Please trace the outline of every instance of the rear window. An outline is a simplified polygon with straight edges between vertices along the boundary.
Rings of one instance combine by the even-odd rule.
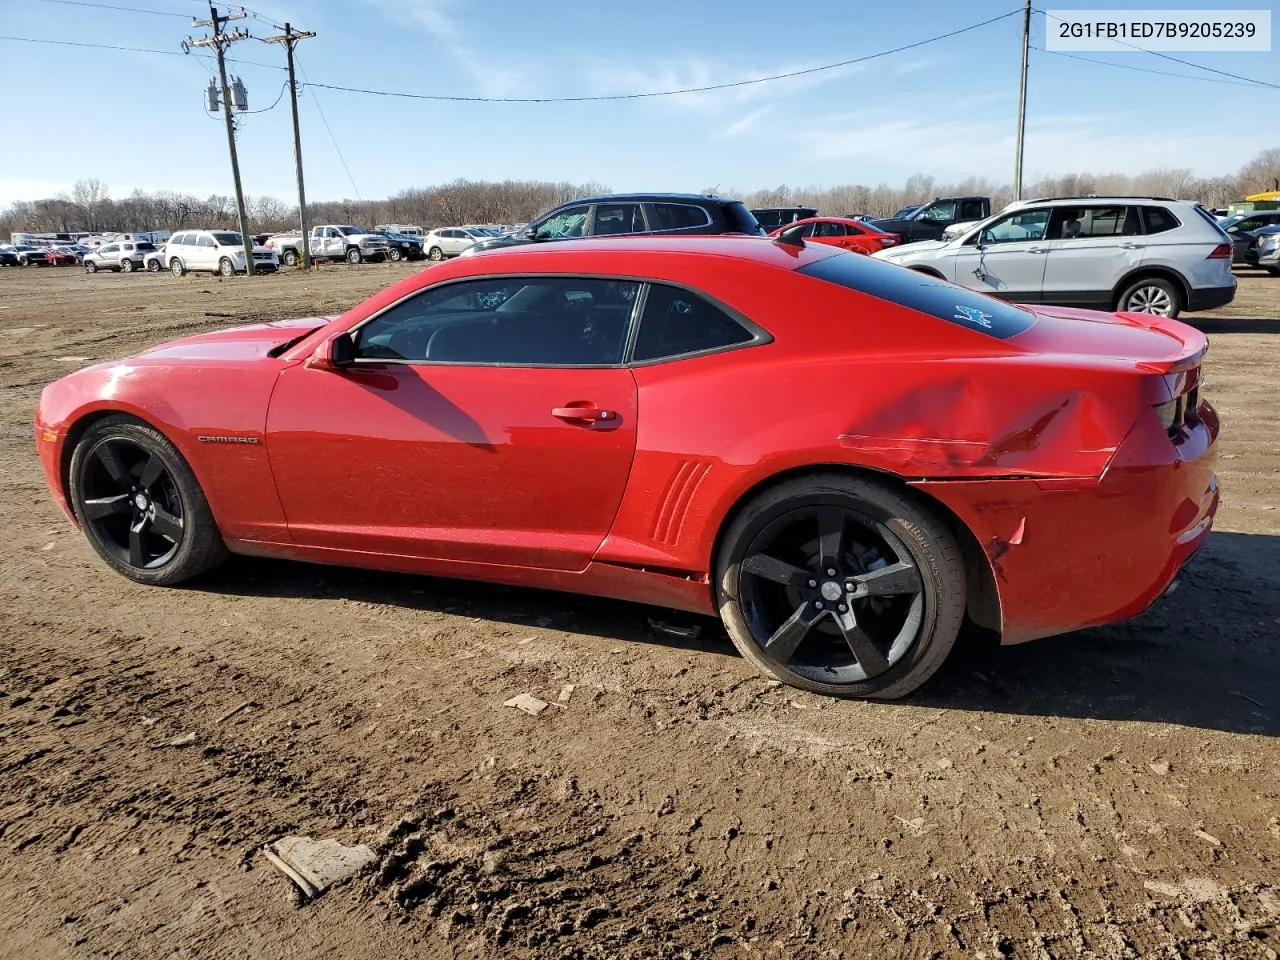
[[[797,272],[897,304],[957,325],[978,331],[999,339],[1014,337],[1034,325],[1034,315],[1028,310],[908,269],[858,254],[841,253],[800,268]]]
[[[1162,207],[1149,206],[1143,208],[1145,224],[1145,233],[1150,234],[1163,232],[1179,227],[1180,223],[1170,211]]]
[[[689,229],[708,225],[711,221],[707,212],[701,207],[688,204],[666,203],[655,203],[652,208],[656,219],[655,229],[660,230]],[[616,205],[606,208],[601,207],[597,209],[616,209]]]
[[[730,231],[755,235],[764,235],[765,231],[751,211],[742,202],[734,201],[725,205],[722,211]]]

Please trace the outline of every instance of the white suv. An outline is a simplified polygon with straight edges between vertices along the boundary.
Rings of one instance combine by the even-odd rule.
[[[1074,197],[1019,201],[950,240],[924,241],[876,251],[875,257],[1016,302],[1179,316],[1179,312],[1212,309],[1232,302],[1237,284],[1231,269],[1233,243],[1207,210],[1194,202],[1147,197]]]
[[[164,246],[163,263],[176,277],[190,271],[208,271],[230,277],[247,269],[242,238],[238,232],[219,230],[188,230],[175,233]],[[275,251],[255,244],[253,251],[255,272],[274,272],[278,269],[279,261]]]
[[[466,248],[479,241],[492,239],[492,234],[478,228],[466,227],[432,229],[424,236],[423,247],[431,261],[438,261],[461,254]]]

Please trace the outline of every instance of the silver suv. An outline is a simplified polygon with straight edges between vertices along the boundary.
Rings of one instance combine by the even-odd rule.
[[[1176,318],[1181,312],[1212,309],[1232,302],[1237,284],[1232,271],[1233,243],[1213,217],[1198,203],[1153,197],[1088,197],[1043,198],[1015,203],[950,240],[923,241],[877,251],[873,256],[980,291],[1022,303],[1148,313]]]
[[[156,252],[158,248],[151,241],[114,241],[100,245],[95,251],[85,254],[83,262],[85,272],[94,273],[100,270],[109,270],[115,272],[129,272],[142,269],[147,255]]]

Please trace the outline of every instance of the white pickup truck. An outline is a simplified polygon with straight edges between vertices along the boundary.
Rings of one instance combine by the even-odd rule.
[[[344,259],[353,265],[366,260],[376,261],[386,259],[389,252],[389,242],[385,236],[350,225],[320,225],[312,228],[310,240],[310,253],[314,260],[329,260]],[[276,251],[282,263],[293,266],[302,260],[301,233],[294,232],[272,236],[266,241],[266,245]]]

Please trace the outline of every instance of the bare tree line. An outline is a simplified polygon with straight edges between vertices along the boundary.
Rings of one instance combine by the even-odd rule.
[[[428,228],[466,223],[523,223],[567,199],[609,192],[604,184],[509,180],[488,183],[461,179],[446,184],[406,190],[384,199],[325,201],[309,205],[312,223],[339,222],[368,226],[378,223],[414,223]],[[138,189],[123,199],[111,199],[107,185],[97,179],[78,180],[70,193],[35,201],[18,201],[0,212],[0,237],[13,232],[123,231],[236,226],[235,201],[229,196],[200,197],[172,191],[145,192]],[[1251,193],[1280,188],[1280,147],[1261,152],[1233,175],[1197,179],[1188,168],[1161,168],[1134,175],[1077,173],[1042,179],[1027,186],[1026,196],[1110,195],[1133,194],[1195,199],[1211,207],[1222,207]],[[826,188],[781,186],[755,191],[720,190],[721,195],[741,197],[749,206],[803,205],[818,208],[822,213],[886,216],[907,205],[944,195],[986,195],[998,210],[1010,199],[1010,187],[977,177],[947,184],[920,173],[911,175],[902,186],[849,184]],[[248,209],[252,232],[271,232],[295,227],[298,207],[272,196],[249,197]]]

